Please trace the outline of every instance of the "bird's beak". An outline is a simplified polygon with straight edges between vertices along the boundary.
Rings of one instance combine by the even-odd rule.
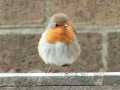
[[[69,25],[67,24],[63,25],[66,27]]]

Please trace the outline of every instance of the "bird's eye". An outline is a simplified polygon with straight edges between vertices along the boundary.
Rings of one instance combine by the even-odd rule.
[[[56,28],[57,27],[61,25],[56,24]]]

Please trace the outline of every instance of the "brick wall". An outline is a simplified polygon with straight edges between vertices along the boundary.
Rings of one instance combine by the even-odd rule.
[[[120,0],[66,0],[0,0],[0,55],[0,72],[32,72],[47,71],[48,65],[45,65],[42,61],[38,55],[37,48],[38,41],[40,37],[41,32],[43,32],[48,20],[49,20],[49,17],[55,13],[59,12],[63,12],[69,16],[72,20],[74,23],[76,30],[78,33],[79,42],[80,42],[82,50],[81,56],[79,58],[71,67],[73,67],[76,73],[77,72],[81,72],[85,71],[89,72],[110,71],[120,71],[120,37],[120,11],[119,13],[120,7]],[[62,67],[53,66],[59,71],[63,71]]]

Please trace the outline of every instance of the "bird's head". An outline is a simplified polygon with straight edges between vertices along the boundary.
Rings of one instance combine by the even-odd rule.
[[[68,16],[63,13],[56,13],[58,14],[54,14],[50,19],[48,26],[50,28],[63,27],[68,25],[69,20]]]
[[[50,21],[48,25],[48,28],[46,29],[47,31],[46,35],[46,39],[48,43],[52,43],[61,42],[69,44],[72,42],[73,38],[73,33],[74,35],[72,25],[70,23],[69,19],[66,15],[62,13],[57,13],[59,14],[54,14],[50,19]]]

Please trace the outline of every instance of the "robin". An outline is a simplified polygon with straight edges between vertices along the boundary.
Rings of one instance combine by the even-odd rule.
[[[69,18],[63,13],[56,13],[58,14],[54,14],[50,19],[48,25],[46,29],[43,33],[40,39],[38,46],[38,50],[39,54],[43,60],[46,64],[62,66],[66,66],[70,65],[77,59],[80,54],[80,46],[79,44],[75,33],[71,22]],[[48,72],[52,71],[51,70],[51,67],[50,65]]]

